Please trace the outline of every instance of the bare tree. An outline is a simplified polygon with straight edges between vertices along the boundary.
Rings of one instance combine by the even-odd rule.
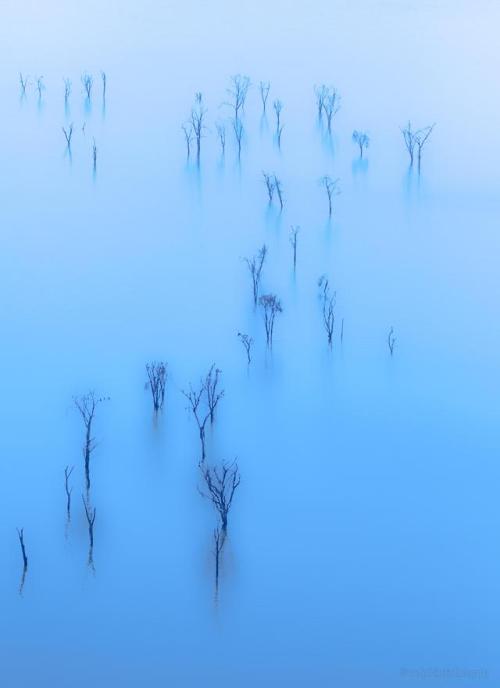
[[[262,271],[267,253],[267,248],[265,244],[263,245],[256,254],[251,258],[244,258],[251,275],[252,281],[254,305],[258,304],[257,303]]]
[[[244,132],[242,123],[240,119],[235,118],[232,122],[234,134],[237,142],[238,150],[238,159],[242,158],[241,157],[241,149],[243,134]]]
[[[145,365],[148,377],[148,382],[152,396],[154,409],[155,413],[162,409],[164,401],[167,376],[167,364],[163,362],[156,362],[154,361]]]
[[[36,89],[38,93],[38,97],[39,101],[41,100],[43,91],[45,90],[45,86],[43,82],[43,76],[39,76],[36,80]]]
[[[396,338],[394,334],[394,329],[395,328],[391,327],[389,332],[387,342],[388,340],[388,345],[390,352],[391,356],[393,355]]]
[[[197,93],[195,97],[195,105],[191,111],[191,125],[195,136],[197,149],[197,160],[199,163],[201,150],[201,139],[206,128],[204,123],[207,110],[203,106],[202,93]]]
[[[280,150],[281,148],[281,139],[284,126],[282,125],[277,129],[276,136],[278,147]]]
[[[19,74],[19,78],[21,90],[21,94],[23,97],[26,93],[26,89],[29,79],[27,75],[25,78],[21,72]]]
[[[336,294],[334,291],[333,295],[327,295],[323,302],[323,318],[324,324],[327,334],[328,343],[331,348],[332,343],[335,319],[334,310],[336,303]]]
[[[355,129],[352,135],[352,140],[358,145],[360,152],[360,158],[363,159],[363,153],[364,149],[369,147],[370,140],[368,135],[364,132],[356,130]]]
[[[239,75],[231,76],[231,86],[227,91],[231,98],[231,102],[228,104],[233,108],[234,114],[234,119],[238,121],[240,114],[240,110],[244,109],[245,102],[250,84],[250,79],[246,76]]]
[[[67,522],[69,523],[71,519],[71,502],[72,486],[70,489],[69,483],[69,479],[74,469],[74,466],[66,466],[64,471],[65,477],[66,506],[67,518]]]
[[[276,99],[273,103],[273,107],[275,112],[276,118],[276,132],[278,133],[280,129],[281,121],[281,114],[283,107],[283,106],[282,102],[278,99]]]
[[[93,78],[90,74],[86,73],[84,73],[81,77],[81,81],[88,101],[92,100],[91,99],[92,90],[93,84]]]
[[[88,566],[94,569],[93,555],[94,539],[94,526],[96,515],[96,507],[92,508],[90,504],[86,501],[84,496],[82,494],[82,500],[84,505],[85,513],[88,525],[89,540]]]
[[[68,100],[71,93],[72,87],[72,83],[70,79],[65,77],[64,82],[64,96],[65,102],[66,104]]]
[[[266,109],[267,101],[270,89],[270,82],[268,81],[266,82],[260,81],[260,93],[262,102],[263,110],[263,114],[267,113],[266,112]]]
[[[205,483],[205,489],[200,488],[200,494],[211,501],[219,516],[221,523],[221,532],[223,540],[227,536],[228,517],[231,508],[235,492],[240,483],[240,475],[236,459],[231,463],[223,463],[219,466],[205,466],[201,467],[202,476]]]
[[[97,408],[103,401],[109,400],[109,397],[97,397],[94,391],[91,391],[86,394],[73,399],[75,405],[80,414],[83,421],[85,430],[83,450],[85,473],[87,493],[90,489],[90,462],[91,456],[96,446],[95,440],[92,436],[92,428]]]
[[[214,543],[215,547],[214,551],[215,561],[215,595],[217,599],[219,582],[220,560],[223,548],[225,542],[225,538],[221,531],[220,526],[214,529],[213,537],[214,535]]]
[[[431,125],[417,131],[414,135],[415,140],[417,148],[418,156],[418,170],[420,173],[421,165],[421,157],[423,148],[428,139],[432,132],[435,124]]]
[[[106,98],[107,78],[106,73],[103,71],[101,71],[102,89],[102,96],[104,102]]]
[[[290,242],[292,246],[293,252],[293,265],[294,271],[296,270],[297,254],[297,236],[300,230],[300,226],[292,226],[290,232]]]
[[[191,123],[189,123],[181,126],[184,133],[186,146],[187,150],[187,158],[189,159],[190,155],[192,138],[193,138],[193,129]]]
[[[338,195],[340,192],[338,185],[339,179],[333,180],[330,176],[326,175],[321,178],[320,183],[325,189],[328,198],[329,212],[329,218],[332,214],[332,199],[334,195]]]
[[[276,315],[282,313],[283,309],[280,301],[276,295],[270,294],[259,297],[259,303],[263,310],[264,321],[266,334],[266,340],[268,348],[272,348],[274,325]]]
[[[96,172],[97,162],[97,148],[96,143],[94,138],[93,143],[92,153],[93,161],[93,169],[94,173]]]
[[[69,150],[71,147],[71,143],[73,132],[73,124],[70,124],[68,128],[62,127],[62,130],[66,139],[67,147]]]
[[[316,100],[317,104],[317,108],[318,120],[321,120],[324,109],[325,103],[325,99],[329,93],[329,89],[324,84],[319,87],[315,87]]]
[[[23,567],[19,589],[19,594],[22,595],[26,577],[28,566],[28,561],[24,539],[24,528],[18,529],[17,530],[21,551],[23,562]]]
[[[328,297],[329,291],[329,280],[327,276],[328,275],[322,274],[318,280],[318,287],[320,291],[320,297],[323,301]]]
[[[340,96],[334,87],[333,89],[329,90],[324,99],[323,108],[327,118],[327,122],[328,132],[331,132],[331,127],[333,116],[339,111],[340,107]]]
[[[225,153],[226,139],[226,129],[224,124],[222,123],[216,123],[216,127],[217,133],[221,147],[221,153],[224,158]]]
[[[400,129],[403,135],[404,142],[410,158],[410,166],[412,166],[414,161],[414,153],[416,142],[415,133],[412,129],[410,120],[407,125],[404,129]]]
[[[249,366],[251,362],[251,349],[253,342],[253,338],[246,334],[238,332],[238,337],[243,345],[245,349],[247,357],[247,362]]]
[[[283,195],[282,186],[281,181],[276,177],[278,176],[274,175],[274,188],[277,194],[280,205],[280,210],[282,211],[284,206]]]
[[[219,390],[218,386],[220,379],[220,369],[216,369],[214,363],[205,378],[201,380],[199,388],[195,390],[190,384],[189,392],[183,391],[184,396],[186,397],[198,427],[201,447],[201,456],[200,465],[204,463],[206,456],[205,435],[206,437],[206,425],[209,419],[213,424],[215,411],[219,401],[224,395],[224,390]]]
[[[275,188],[273,176],[264,172],[263,173],[264,179],[266,186],[268,195],[269,203],[270,205],[272,202]]]

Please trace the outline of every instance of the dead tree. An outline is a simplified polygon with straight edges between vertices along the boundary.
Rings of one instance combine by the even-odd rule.
[[[221,147],[221,154],[223,158],[225,156],[226,136],[226,129],[224,124],[222,123],[216,123],[216,129],[219,140]]]
[[[88,101],[92,100],[91,99],[92,90],[93,84],[93,78],[90,74],[86,73],[84,73],[81,77],[81,81]]]
[[[276,134],[276,138],[279,150],[280,148],[281,150],[281,138],[284,126],[282,124],[277,130]]]
[[[64,82],[64,98],[66,105],[68,100],[71,93],[72,87],[72,83],[70,79],[65,77]]]
[[[244,258],[251,275],[252,281],[254,305],[258,304],[257,303],[262,271],[267,253],[267,248],[264,243],[260,250],[251,258]]]
[[[206,466],[201,467],[202,477],[205,483],[204,488],[199,489],[201,495],[211,501],[219,516],[221,524],[221,534],[223,541],[227,535],[228,517],[231,508],[235,492],[240,483],[240,475],[236,459],[231,464],[223,463],[219,466],[210,467]]]
[[[206,456],[206,447],[205,443],[206,431],[206,425],[209,419],[212,425],[215,415],[215,411],[219,401],[224,395],[224,390],[219,390],[218,386],[220,379],[221,369],[215,369],[215,364],[213,364],[205,378],[201,380],[199,388],[195,390],[190,384],[189,392],[183,391],[183,395],[188,399],[189,407],[195,419],[198,428],[201,447],[201,455],[200,466],[204,463]]]
[[[28,566],[28,561],[24,539],[24,528],[18,529],[17,530],[21,551],[23,563],[23,567],[19,589],[19,594],[22,595],[26,577]]]
[[[319,87],[315,88],[317,107],[318,120],[321,120],[324,110],[325,103],[325,99],[329,92],[329,90],[324,84]]]
[[[330,176],[326,175],[321,178],[320,183],[325,189],[328,198],[329,214],[330,218],[332,214],[332,199],[334,195],[338,195],[340,192],[338,185],[339,179],[333,180]]]
[[[276,99],[273,103],[273,107],[275,112],[276,118],[276,131],[278,135],[278,133],[280,129],[281,121],[281,114],[283,107],[283,106],[282,102],[278,99]]]
[[[21,72],[19,74],[19,78],[21,90],[21,96],[25,96],[26,94],[26,88],[28,84],[29,79],[27,75],[25,78]]]
[[[410,159],[410,167],[413,166],[414,160],[414,153],[416,142],[415,136],[416,132],[412,131],[411,122],[409,121],[407,126],[401,130],[406,148],[408,152]]]
[[[340,107],[340,96],[334,87],[333,89],[329,90],[324,99],[323,108],[327,118],[327,122],[328,132],[331,133],[332,120],[335,114],[339,111]]]
[[[231,102],[228,104],[233,108],[234,114],[234,119],[238,121],[240,114],[240,110],[244,109],[245,102],[250,84],[250,79],[246,76],[236,75],[231,77],[231,87],[227,91],[231,98]]]
[[[327,333],[328,344],[331,348],[332,344],[335,318],[334,310],[336,303],[336,295],[334,291],[333,296],[327,295],[323,302],[323,319],[325,328]]]
[[[243,126],[241,120],[235,118],[232,123],[233,125],[233,129],[237,143],[238,149],[238,161],[241,157],[241,148],[244,130],[243,131]]]
[[[259,303],[262,308],[263,312],[266,335],[266,340],[268,348],[272,349],[274,325],[276,315],[282,313],[283,309],[280,301],[276,295],[270,294],[259,297]]]
[[[71,143],[73,132],[73,124],[70,124],[68,128],[62,127],[62,130],[64,134],[66,141],[68,150],[69,149],[71,149]]]
[[[251,362],[251,349],[253,342],[253,338],[246,334],[238,332],[238,337],[243,345],[245,349],[247,357],[247,362],[249,366]]]
[[[69,479],[74,469],[74,466],[66,466],[64,471],[65,475],[65,482],[66,502],[67,522],[69,523],[71,520],[71,502],[72,488],[69,487]]]
[[[106,98],[107,78],[106,73],[103,71],[101,71],[102,89],[102,98],[104,102]]]
[[[418,159],[418,171],[420,174],[421,164],[421,157],[423,148],[425,144],[432,132],[435,124],[433,124],[417,131],[414,135],[415,141],[417,147]]]
[[[193,129],[191,123],[189,123],[181,126],[184,133],[187,152],[187,157],[189,160],[191,149],[191,144],[193,136]]]
[[[206,110],[203,106],[203,102],[201,93],[197,93],[195,97],[195,105],[191,111],[191,125],[196,140],[197,152],[197,160],[199,163],[201,150],[201,139],[206,128],[204,122],[205,120]]]
[[[352,135],[352,140],[358,145],[360,152],[360,159],[364,158],[363,157],[363,153],[364,149],[369,147],[370,140],[368,135],[364,132],[359,131],[355,129]]]
[[[218,594],[219,578],[220,564],[220,560],[225,540],[225,538],[222,533],[220,527],[214,529],[213,537],[214,535],[214,543],[215,547],[214,551],[215,561],[215,593],[216,599]]]
[[[101,397],[97,397],[94,391],[91,391],[86,394],[73,399],[75,405],[80,414],[84,424],[85,433],[84,440],[83,450],[85,474],[87,493],[90,489],[91,484],[90,477],[90,462],[91,456],[96,446],[95,440],[92,436],[92,428],[97,408],[103,401],[109,400],[109,398]]]
[[[267,173],[263,172],[263,175],[267,190],[269,203],[270,205],[272,202],[275,188],[274,183],[273,177]]]
[[[85,513],[88,525],[89,541],[88,566],[94,569],[93,555],[94,541],[94,526],[96,515],[96,507],[93,508],[89,505],[82,494],[82,500],[84,505]]]
[[[43,82],[43,76],[41,76],[37,78],[36,83],[36,89],[38,93],[38,100],[40,101],[42,97],[42,93],[45,89],[45,86]]]
[[[387,342],[388,340],[388,345],[390,352],[391,357],[393,355],[396,338],[394,335],[394,329],[395,328],[391,327],[389,332]]]
[[[94,173],[96,172],[97,164],[97,149],[95,139],[93,141],[92,158],[93,156],[93,169]]]
[[[284,206],[283,195],[282,186],[281,181],[276,177],[278,176],[274,175],[274,188],[277,194],[280,205],[280,210],[282,211]]]
[[[265,116],[266,110],[267,101],[270,89],[270,82],[268,81],[266,82],[260,81],[260,92],[263,109],[263,113]]]
[[[154,409],[155,413],[162,409],[164,401],[167,376],[167,364],[163,362],[156,362],[154,361],[145,365],[148,377],[148,382],[152,396]]]
[[[293,265],[294,271],[296,270],[297,254],[297,236],[300,230],[300,226],[292,226],[290,232],[290,242],[292,246],[293,254]]]
[[[320,291],[320,298],[324,301],[328,297],[329,293],[329,280],[326,274],[322,274],[318,280],[318,287]]]

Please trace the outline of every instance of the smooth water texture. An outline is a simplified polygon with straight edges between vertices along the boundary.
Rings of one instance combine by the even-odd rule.
[[[498,216],[499,5],[495,2],[377,0],[252,3],[214,2],[3,0],[0,7],[1,84],[0,287],[2,426],[0,437],[0,685],[6,688],[247,686],[398,687],[425,682],[472,686],[499,683],[500,554],[499,463],[500,240]],[[221,369],[225,393],[207,442],[208,462],[238,459],[242,479],[231,511],[217,600],[214,595],[213,531],[217,513],[199,494],[197,430],[181,393],[215,362]],[[92,499],[96,510],[94,572],[87,565],[88,538],[83,504],[83,427],[71,399],[92,389],[111,398],[96,412]],[[261,290],[279,295],[285,311],[277,318],[273,352],[266,352],[262,312],[253,308],[250,277],[243,259],[265,243],[269,249]],[[228,121],[227,92],[230,76],[247,73],[252,82],[242,120],[246,131],[239,164],[230,125],[225,159],[220,156],[214,122]],[[186,158],[182,129],[198,90],[208,109],[200,166]],[[421,174],[409,169],[400,129],[410,118],[416,127],[437,123],[423,154]],[[330,139],[317,121],[314,85],[334,84],[343,98]],[[163,413],[154,420],[144,364],[156,358],[168,361],[167,399]],[[337,298],[333,348],[328,348],[316,283],[326,273]],[[285,210],[268,205],[261,171],[275,172],[283,182]],[[341,181],[330,222],[320,178],[326,173]],[[74,465],[72,522],[65,526],[64,466]],[[372,141],[362,164],[350,137],[354,128],[367,130]],[[273,99],[284,101],[281,151],[275,146]],[[15,527],[23,527],[30,564],[21,596],[22,559]],[[86,70],[96,76],[92,102],[85,102],[79,76]],[[248,369],[238,330],[254,337],[253,361]],[[267,117],[262,118],[258,82],[271,80]],[[297,270],[293,273],[290,225],[299,225]],[[71,157],[67,154],[61,127],[75,123]],[[25,99],[19,94],[18,71],[31,75]],[[72,78],[73,90],[65,112],[63,77]],[[101,99],[100,69],[108,73],[106,104]],[[392,358],[386,343],[390,326],[397,337]],[[46,88],[38,99],[33,81],[42,74]],[[97,146],[97,174],[92,171],[92,140]]]

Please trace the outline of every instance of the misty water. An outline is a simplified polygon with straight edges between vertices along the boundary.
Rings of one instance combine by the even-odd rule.
[[[446,678],[447,685],[495,685],[499,674],[500,525],[499,486],[500,293],[498,200],[499,6],[494,2],[449,0],[286,3],[174,2],[72,2],[3,0],[0,10],[1,83],[0,286],[2,412],[0,445],[0,685],[6,688],[85,686],[288,686],[397,687]],[[221,369],[224,395],[207,438],[207,462],[238,461],[242,481],[235,495],[215,599],[213,537],[217,513],[199,494],[199,440],[182,391],[197,383],[213,362]],[[71,399],[92,389],[111,398],[96,411],[91,498],[96,509],[94,571],[87,565],[88,537],[84,508],[83,425]],[[277,293],[285,310],[276,319],[273,353],[266,350],[262,313],[253,306],[250,276],[244,261],[265,243],[268,249],[260,293]],[[226,100],[231,74],[247,74],[252,82],[242,119],[245,134],[239,163]],[[187,157],[181,129],[200,90],[208,113],[199,166]],[[437,123],[423,153],[421,175],[410,168],[400,129],[410,118],[415,128]],[[317,120],[314,85],[335,85],[343,99],[330,138]],[[151,360],[168,361],[167,402],[155,420],[144,365]],[[323,273],[336,293],[334,344],[328,347],[317,283]],[[268,204],[262,170],[277,174],[283,183],[284,209]],[[63,467],[74,464],[72,519],[67,527]],[[372,142],[362,162],[351,139],[353,129],[367,130]],[[330,221],[322,175],[340,179]],[[273,99],[283,101],[281,150],[275,145]],[[16,530],[23,526],[29,564],[21,596],[22,559]],[[227,122],[227,153],[221,158],[214,122]],[[80,78],[86,70],[96,78],[91,103],[85,100]],[[271,81],[267,117],[262,116],[258,81]],[[248,367],[238,331],[254,337],[253,361]],[[291,226],[299,226],[296,273],[289,239]],[[60,128],[75,123],[70,157]],[[65,112],[63,77],[72,79],[73,89]],[[23,99],[17,77],[20,71],[31,76]],[[101,95],[100,70],[108,74],[105,107]],[[386,341],[391,326],[396,337],[393,357]],[[45,87],[39,99],[34,82],[42,74]],[[92,171],[92,141],[97,147],[97,172]]]

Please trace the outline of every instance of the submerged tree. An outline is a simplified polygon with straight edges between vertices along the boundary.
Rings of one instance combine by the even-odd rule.
[[[326,115],[327,121],[328,132],[332,132],[331,131],[332,120],[335,114],[339,111],[340,107],[340,96],[334,87],[328,90],[328,92],[325,96],[323,104],[323,109]]]
[[[204,489],[200,488],[200,494],[211,501],[219,516],[221,524],[221,533],[223,538],[227,536],[228,517],[232,504],[235,492],[240,483],[240,475],[237,462],[236,460],[231,463],[223,463],[219,466],[205,466],[201,467],[202,476],[205,484]]]
[[[250,87],[250,79],[246,76],[239,75],[231,76],[231,86],[227,91],[231,98],[231,102],[228,104],[233,108],[234,114],[234,120],[239,120],[240,112],[244,107],[249,87]]]
[[[106,95],[107,81],[107,77],[105,72],[101,70],[102,90],[102,95],[103,101],[105,101]]]
[[[152,395],[153,405],[155,413],[162,409],[164,401],[167,376],[167,364],[163,362],[156,362],[154,361],[145,365],[148,377],[148,383]]]
[[[66,503],[67,523],[69,524],[71,520],[71,504],[72,486],[70,489],[69,483],[69,479],[74,469],[74,466],[66,466],[64,471],[65,477],[65,483]]]
[[[369,147],[370,140],[368,135],[364,132],[356,130],[355,129],[352,135],[352,140],[358,145],[360,152],[360,158],[363,159],[363,153],[364,149]]]
[[[93,163],[93,169],[94,173],[96,172],[97,164],[97,148],[96,143],[94,138],[93,143],[92,153]]]
[[[243,131],[243,126],[241,120],[235,118],[232,123],[233,125],[233,129],[237,143],[238,151],[238,161],[241,157],[241,148],[244,130]]]
[[[282,212],[284,204],[283,197],[282,185],[280,180],[278,179],[276,175],[274,175],[274,188],[277,194],[280,205],[280,209]]]
[[[263,114],[267,113],[266,112],[266,109],[267,101],[270,89],[270,83],[269,81],[265,82],[264,81],[260,81],[260,92],[263,110]]]
[[[36,89],[38,93],[38,100],[40,101],[42,97],[42,94],[45,89],[45,86],[43,82],[43,76],[39,76],[36,80]]]
[[[220,144],[221,148],[221,154],[223,158],[225,154],[226,138],[226,129],[224,124],[219,122],[220,123],[216,123],[216,129]]]
[[[198,428],[201,447],[201,454],[200,465],[204,463],[206,456],[206,448],[205,444],[206,430],[206,424],[210,418],[211,425],[214,421],[214,414],[219,401],[224,395],[224,390],[219,390],[218,386],[220,379],[221,369],[216,369],[214,363],[205,378],[201,380],[199,388],[195,390],[191,384],[188,392],[183,390],[183,394],[188,400],[190,409],[195,419]]]
[[[94,542],[94,526],[96,515],[96,507],[92,508],[90,504],[86,501],[84,496],[82,494],[82,500],[84,505],[85,513],[88,525],[89,541],[88,566],[94,570],[93,552]]]
[[[90,462],[91,456],[96,446],[95,440],[92,436],[92,429],[96,411],[98,406],[104,401],[109,400],[109,397],[97,397],[94,391],[91,391],[86,394],[73,399],[75,405],[80,414],[83,421],[85,430],[83,450],[85,474],[87,493],[90,489],[91,484],[90,477]]]
[[[420,173],[421,165],[421,161],[422,151],[424,146],[432,132],[435,124],[433,124],[417,131],[414,135],[417,148],[418,158],[418,170]]]
[[[275,188],[274,181],[274,177],[271,175],[263,171],[263,175],[267,190],[269,203],[270,205],[272,202]]]
[[[292,246],[293,254],[293,265],[294,271],[296,270],[297,254],[297,236],[300,230],[300,226],[292,226],[290,232],[290,242]]]
[[[387,341],[388,341],[388,345],[390,352],[391,357],[393,355],[396,338],[394,334],[394,329],[392,326],[389,331]]]
[[[184,133],[187,152],[187,157],[189,160],[191,149],[191,144],[193,137],[193,129],[191,123],[186,124],[182,125],[182,129]]]
[[[259,303],[263,311],[264,320],[266,335],[266,340],[268,348],[272,348],[274,325],[276,315],[282,313],[283,309],[280,301],[276,295],[270,294],[259,297]]]
[[[66,105],[68,100],[71,93],[72,87],[72,83],[70,79],[65,77],[64,82],[64,98]]]
[[[191,125],[196,140],[197,152],[197,161],[200,162],[201,144],[201,139],[206,128],[204,123],[206,112],[207,112],[203,105],[202,93],[197,93],[195,96],[195,104],[191,111]]]
[[[215,568],[215,593],[216,599],[218,594],[219,578],[220,564],[220,560],[223,548],[225,542],[225,538],[221,531],[219,526],[214,529],[213,535],[215,550],[214,548]]]
[[[68,128],[62,127],[62,130],[64,134],[66,141],[68,150],[69,149],[71,149],[71,143],[73,132],[73,124],[70,124]]]
[[[315,91],[317,106],[317,110],[318,120],[321,120],[324,110],[325,103],[325,99],[329,92],[329,90],[326,85],[323,84],[319,87],[315,87]]]
[[[23,75],[20,71],[19,76],[19,78],[21,90],[21,94],[22,96],[26,95],[26,88],[29,80],[28,76],[23,76]]]
[[[28,561],[24,539],[24,528],[18,528],[17,532],[20,545],[23,563],[23,567],[19,589],[19,594],[22,595],[26,577],[28,566]]]
[[[253,338],[246,334],[239,332],[238,331],[238,335],[237,335],[245,349],[247,357],[248,366],[251,362],[251,349],[253,342]]]
[[[336,303],[336,295],[334,291],[333,295],[327,295],[323,302],[323,318],[324,324],[327,334],[328,343],[331,348],[332,343],[335,319],[334,310]]]
[[[283,106],[282,102],[278,99],[276,99],[273,103],[273,107],[275,112],[276,118],[276,129],[277,135],[280,130],[281,122],[281,114],[283,107]]]
[[[338,187],[339,179],[332,179],[330,176],[326,175],[321,178],[320,183],[325,189],[328,198],[329,214],[330,218],[332,214],[332,199],[334,195],[339,195],[340,191]]]
[[[267,253],[267,246],[264,244],[252,258],[244,258],[251,275],[252,281],[254,305],[258,304],[257,303],[262,271]]]
[[[93,84],[93,76],[87,73],[85,73],[81,76],[81,80],[87,100],[90,101],[92,92]]]

